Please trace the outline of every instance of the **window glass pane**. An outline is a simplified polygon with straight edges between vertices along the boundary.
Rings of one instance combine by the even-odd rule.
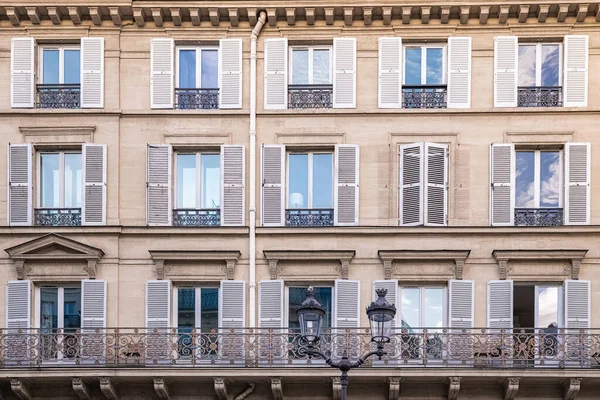
[[[557,43],[552,45],[542,45],[542,64],[541,79],[542,79],[541,86],[559,86],[559,53],[560,47]]]
[[[196,88],[196,50],[179,50],[179,88]]]
[[[196,301],[195,292],[196,292],[195,288],[178,288],[178,327],[181,332],[190,332],[195,326],[195,307]]]
[[[289,208],[308,208],[308,154],[289,154],[289,187],[288,191],[289,203]]]
[[[64,207],[69,208],[77,208],[81,207],[82,187],[82,158],[81,153],[65,153],[64,158],[64,174],[65,172],[64,181]]]
[[[540,153],[540,207],[559,207],[560,179],[561,164],[560,161],[560,153],[557,151],[545,151]]]
[[[439,328],[443,327],[443,319],[444,315],[443,310],[443,294],[444,292],[442,288],[423,288],[424,293],[423,296],[423,323],[424,327],[433,328]]]
[[[421,48],[406,48],[405,55],[405,85],[421,85]]]
[[[313,52],[313,84],[330,84],[330,68],[329,49],[314,49]]]
[[[519,45],[518,72],[518,86],[536,86],[536,45]]]
[[[299,330],[300,326],[297,318],[296,311],[300,306],[302,302],[306,299],[306,295],[307,287],[290,287],[289,292],[288,328],[295,329]],[[323,322],[323,329],[331,328],[332,324],[332,299],[333,289],[330,287],[314,287],[315,298],[326,310]]]
[[[520,208],[531,208],[535,207],[534,200],[534,180],[535,172],[534,167],[535,153],[532,151],[520,151],[516,153],[516,182],[515,207]]]
[[[308,75],[308,50],[292,50],[292,84],[309,84]]]
[[[68,288],[64,288],[64,302],[63,306],[64,314],[64,322],[63,326],[66,332],[74,332],[76,329],[81,327],[81,287],[70,287]]]
[[[443,48],[427,48],[426,59],[426,84],[443,84],[444,77],[443,66]]]
[[[547,328],[551,324],[558,324],[559,315],[558,312],[558,302],[559,288],[555,286],[556,287],[537,287],[538,293],[538,316],[537,327],[542,328]]]
[[[201,154],[201,177],[202,185],[201,208],[219,208],[220,204],[220,155],[216,154]]]
[[[313,154],[313,208],[333,208],[333,172],[332,168],[333,162],[333,156],[330,152],[326,154]]]
[[[64,84],[80,84],[80,50],[76,50],[74,49],[70,50],[64,49]]]
[[[214,329],[215,331],[218,327],[218,304],[219,288],[201,288],[201,332],[209,332]]]
[[[43,84],[59,84],[59,50],[44,49],[43,52]]]
[[[202,50],[201,56],[202,60],[201,69],[201,88],[218,88],[218,52],[215,48],[215,50]]]
[[[54,287],[40,287],[40,325],[41,329],[50,331],[58,328],[58,288]]]
[[[420,323],[420,288],[401,288],[402,298],[401,302],[402,312],[401,327],[411,329],[419,328],[421,324]]]
[[[196,209],[197,180],[196,175],[196,154],[177,154],[177,208],[189,208]]]
[[[40,156],[41,163],[40,168],[41,173],[40,186],[40,206],[43,208],[56,208],[60,207],[59,200],[60,195],[59,188],[60,181],[59,172],[59,153],[42,153]]]

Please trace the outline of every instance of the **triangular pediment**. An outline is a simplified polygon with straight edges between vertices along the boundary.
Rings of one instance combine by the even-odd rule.
[[[13,260],[42,260],[46,259],[51,260],[99,260],[105,253],[100,249],[72,239],[67,238],[63,236],[52,233],[6,249],[5,250]]]

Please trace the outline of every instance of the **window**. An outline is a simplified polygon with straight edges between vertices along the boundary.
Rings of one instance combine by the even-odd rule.
[[[215,355],[216,349],[216,336],[212,337],[210,332],[217,332],[219,325],[218,305],[219,303],[219,288],[201,287],[187,287],[183,286],[177,288],[176,296],[177,296],[175,315],[177,319],[177,327],[179,335],[178,340],[178,352],[181,357],[192,356],[196,350],[195,356],[199,357]],[[191,335],[195,329],[196,335]]]
[[[445,108],[447,104],[446,45],[412,45],[404,47],[404,69],[403,92],[403,107],[408,108]]]
[[[400,288],[400,296],[401,296],[399,313],[401,317],[401,325],[399,328],[406,329],[410,332],[418,332],[423,328],[427,328],[429,332],[433,328],[442,328],[446,326],[446,287],[412,287],[408,286]]]
[[[219,109],[219,96],[218,49],[215,47],[194,47],[186,46],[177,48],[177,66],[176,107],[182,109]]]
[[[81,73],[80,50],[79,46],[41,46],[40,51],[39,74],[39,84],[37,88],[39,108],[80,108],[80,85]]]
[[[71,285],[69,286],[45,286],[39,287],[39,323],[41,334],[41,348],[43,360],[52,360],[77,357],[79,353],[79,344],[76,336],[69,336],[81,328],[81,286]],[[58,333],[65,333],[59,337]]]
[[[290,48],[290,57],[289,108],[331,108],[333,88],[332,81],[332,52],[330,46],[316,46],[306,47],[294,46]]]
[[[518,45],[518,106],[522,107],[535,106],[562,106],[561,73],[561,45],[556,43],[526,43]]]
[[[309,286],[291,286],[287,288],[288,292],[288,326],[290,330],[300,331],[300,325],[296,315],[296,311],[306,299],[306,292]],[[325,315],[323,321],[323,332],[332,327],[333,294],[333,288],[325,286],[313,286],[315,298],[325,309]]]

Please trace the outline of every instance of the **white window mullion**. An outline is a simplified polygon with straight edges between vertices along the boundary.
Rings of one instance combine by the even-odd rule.
[[[195,153],[196,157],[196,181],[197,185],[196,196],[195,208],[200,209],[202,205],[202,195],[204,182],[202,180],[201,167],[202,167],[201,163],[202,161],[200,152]]]
[[[541,166],[540,161],[541,157],[541,153],[538,149],[534,153],[534,204],[535,208],[540,208],[540,184]]]
[[[195,303],[194,307],[195,307],[194,311],[195,315],[195,327],[199,329],[201,326],[201,310],[201,293],[202,289],[200,287],[196,287],[198,288],[195,288]]]
[[[307,60],[308,64],[307,68],[308,72],[308,82],[309,84],[313,84],[313,48],[309,48],[308,51],[308,55]]]
[[[202,49],[198,48],[196,48],[196,88],[200,88],[202,87],[201,74],[202,73],[201,69],[201,65]]]
[[[59,181],[59,203],[58,207],[60,208],[64,208],[64,188],[65,184],[64,175],[65,171],[64,166],[65,153],[60,151],[59,156],[59,177],[58,175]]]
[[[59,84],[64,84],[64,48],[61,47],[59,50]]]
[[[426,65],[426,58],[427,48],[425,47],[421,47],[421,84],[426,84],[426,76],[427,72]]]
[[[308,209],[312,209],[313,207],[313,157],[314,153],[310,152],[308,154],[308,172],[307,170],[308,178],[308,198],[307,205]]]
[[[564,184],[565,180],[564,169],[564,156],[563,158],[564,153],[562,149],[559,152],[559,167],[560,165],[559,172],[559,207],[562,208],[564,207],[564,201],[563,203],[564,196],[564,192],[565,188]]]
[[[542,74],[542,47],[541,43],[539,43],[535,45],[536,51],[536,86],[541,86],[542,78],[541,80]]]

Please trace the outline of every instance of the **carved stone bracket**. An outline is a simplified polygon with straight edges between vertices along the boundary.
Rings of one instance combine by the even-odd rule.
[[[228,399],[227,388],[227,384],[225,379],[220,377],[214,377],[214,389],[219,400],[226,400]]]
[[[457,400],[459,395],[460,389],[461,377],[449,377],[448,380],[448,400]]]
[[[84,271],[88,274],[88,278],[91,279],[96,279],[97,264],[97,260],[87,260],[87,265],[83,267]]]
[[[504,384],[505,388],[505,400],[513,400],[515,399],[519,389],[520,378],[518,377],[508,377]]]
[[[401,378],[399,377],[389,377],[389,400],[398,400],[400,397],[400,384]]]
[[[118,392],[117,387],[111,379],[107,377],[100,377],[100,388],[103,394],[107,400],[119,400]]]
[[[270,379],[271,383],[271,387],[272,395],[274,400],[283,400],[283,396],[282,379],[278,377],[271,377]]]
[[[155,390],[157,397],[161,400],[170,400],[171,398],[169,389],[169,385],[165,382],[164,378],[156,377],[154,379],[153,377],[154,389]]]
[[[271,279],[274,280],[282,273],[283,269],[281,265],[279,265],[279,260],[275,259],[270,259],[272,260],[268,260],[270,275]]]
[[[332,380],[332,399],[335,400],[341,400],[341,382],[339,377],[333,377]]]
[[[155,264],[157,277],[158,280],[164,280],[172,271],[172,266],[166,263],[168,262],[193,263],[220,262],[224,263],[221,270],[222,278],[230,280],[234,279],[235,266],[241,255],[241,251],[207,251],[201,250],[189,251],[167,250],[150,250],[149,252]]]
[[[588,250],[494,250],[492,253],[498,264],[500,280],[508,279],[511,274],[515,272],[516,263],[521,262],[542,262],[567,261],[571,264],[565,268],[565,273],[572,279],[579,279],[579,274],[582,260],[585,256]]]
[[[76,378],[72,378],[72,386],[74,391],[79,399],[86,400],[91,400],[91,396],[89,388],[87,384],[80,378],[74,377]]]
[[[314,261],[335,261],[339,262],[335,269],[340,279],[348,279],[349,275],[349,266],[351,261],[355,254],[355,251],[319,250],[265,250],[263,253],[268,262],[270,275],[270,279],[279,279],[284,272],[284,268],[280,261],[292,262],[295,261],[299,262]]]
[[[383,265],[385,279],[392,279],[393,275],[403,273],[393,265],[394,261],[407,262],[438,261],[450,261],[453,263],[449,265],[449,272],[453,275],[455,279],[462,279],[466,259],[470,253],[470,250],[379,250],[378,253]]]
[[[581,383],[582,378],[570,378],[565,384],[565,391],[564,400],[575,400],[578,395],[580,391]]]
[[[31,400],[31,390],[29,385],[25,382],[20,379],[16,379],[12,378],[11,381],[11,389],[17,398],[21,400]]]

